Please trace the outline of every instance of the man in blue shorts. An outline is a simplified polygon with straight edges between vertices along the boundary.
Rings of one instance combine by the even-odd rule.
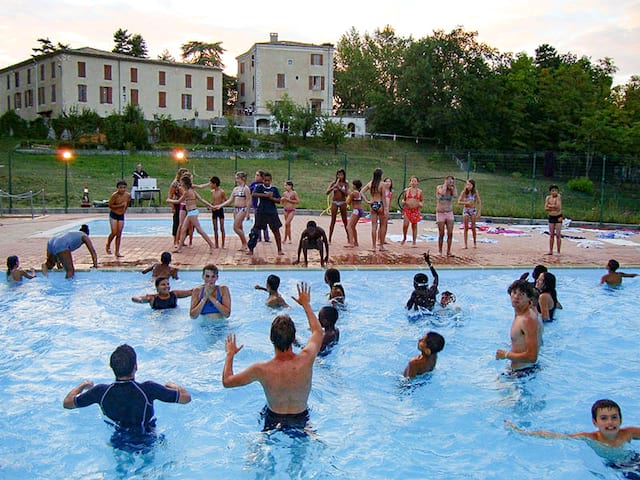
[[[85,407],[95,403],[99,404],[103,414],[111,420],[116,428],[116,432],[112,438],[112,443],[116,446],[114,440],[129,437],[137,441],[142,437],[149,437],[154,438],[156,419],[154,415],[153,401],[158,400],[163,402],[185,404],[191,402],[191,396],[184,388],[172,383],[167,383],[163,386],[157,383],[150,381],[139,383],[135,381],[135,375],[137,371],[137,359],[135,350],[129,345],[123,344],[116,348],[110,358],[110,365],[117,380],[111,384],[101,384],[95,385],[90,381],[84,381],[68,393],[64,399],[63,406],[67,409],[72,409]]]
[[[255,221],[253,229],[258,232],[269,227],[273,233],[276,243],[279,256],[283,255],[280,228],[282,224],[279,218],[276,204],[281,202],[281,196],[278,188],[272,185],[272,175],[266,171],[263,176],[263,183],[256,186],[252,194],[252,198],[258,198],[258,204],[255,215]]]

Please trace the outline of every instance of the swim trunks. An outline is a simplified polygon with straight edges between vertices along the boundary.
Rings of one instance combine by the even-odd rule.
[[[116,220],[119,221],[124,221],[125,219],[125,215],[123,214],[117,214],[112,211],[110,211],[109,215],[110,219]]]
[[[174,292],[169,292],[169,298],[162,299],[158,296],[155,297],[151,305],[152,309],[157,310],[172,309],[177,307],[177,297]]]
[[[274,412],[266,406],[262,411],[262,415],[264,418],[264,426],[263,431],[267,431],[277,429],[285,430],[288,429],[304,429],[306,426],[309,419],[309,411],[306,409],[300,413],[290,414],[282,414]]]
[[[562,223],[563,220],[562,215],[562,214],[558,215],[549,215],[548,218],[548,223],[553,224]]]
[[[224,212],[223,208],[220,208],[216,210],[212,210],[212,219],[218,218],[220,219],[224,219]]]
[[[436,212],[436,223],[440,223],[448,221],[454,221],[454,215],[452,211],[448,211],[450,212]]]
[[[404,216],[408,219],[410,223],[415,224],[419,223],[422,219],[421,215],[420,210],[419,208],[409,208],[405,207],[402,212]]]

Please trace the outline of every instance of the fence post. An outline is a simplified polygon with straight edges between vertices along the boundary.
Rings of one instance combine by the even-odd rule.
[[[470,177],[471,158],[470,151],[468,151],[467,154],[467,179],[466,177],[467,181]]]
[[[532,185],[531,202],[530,223],[533,224],[536,195],[536,164],[537,156],[536,152],[533,153],[532,176]]]
[[[606,158],[606,154],[602,160],[602,173],[601,177],[600,208],[600,215],[599,224],[603,226],[603,216],[604,204],[605,182],[605,176]]]
[[[346,172],[347,170],[348,162],[348,158],[347,153],[344,153],[343,156],[343,167]]]
[[[9,213],[13,212],[12,211],[12,158],[12,154],[10,150],[8,153],[8,182],[9,204]]]
[[[32,221],[34,218],[34,214],[33,197],[33,193],[30,189],[29,194],[29,196],[31,213]]]
[[[291,160],[292,156],[290,155],[289,151],[287,151],[286,156],[287,157],[288,171],[287,177],[290,181],[291,179]]]
[[[235,172],[238,172],[238,157],[237,152],[234,148],[233,152],[234,156],[234,164]]]
[[[403,157],[403,163],[404,165],[403,170],[404,168],[403,175],[403,191],[405,187],[406,189],[407,184],[406,182],[407,180],[407,154],[408,153],[404,152]]]

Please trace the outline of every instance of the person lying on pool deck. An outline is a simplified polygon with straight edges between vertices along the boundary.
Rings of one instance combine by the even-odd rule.
[[[159,310],[177,308],[177,299],[191,296],[192,292],[192,289],[186,290],[171,290],[170,283],[168,278],[158,277],[155,282],[157,293],[153,294],[153,293],[140,296],[134,296],[131,300],[136,303],[149,303],[152,309]]]
[[[304,429],[309,418],[307,403],[312,383],[312,374],[314,361],[323,343],[323,329],[310,304],[310,287],[304,281],[297,286],[298,298],[291,297],[304,308],[311,333],[306,345],[297,355],[292,349],[296,334],[295,325],[289,315],[279,315],[272,321],[270,338],[274,348],[274,357],[268,361],[254,363],[242,372],[233,374],[233,361],[236,354],[242,349],[243,345],[237,346],[235,334],[228,334],[225,345],[226,357],[222,377],[222,383],[225,388],[238,387],[257,381],[263,386],[267,404],[263,411],[265,423],[263,431],[278,429]]]

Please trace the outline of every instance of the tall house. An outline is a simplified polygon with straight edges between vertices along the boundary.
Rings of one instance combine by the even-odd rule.
[[[222,70],[219,68],[138,58],[86,47],[78,49],[67,49],[27,60],[0,70],[0,115],[9,110],[13,110],[24,119],[33,120],[39,116],[56,117],[74,108],[95,110],[102,118],[114,113],[122,113],[127,104],[139,105],[147,120],[159,115],[171,116],[175,120],[210,119],[222,116]]]
[[[268,115],[267,102],[276,102],[286,94],[298,105],[307,105],[321,113],[331,115],[333,107],[333,57],[334,47],[330,44],[317,45],[286,41],[279,41],[277,33],[271,33],[269,43],[256,43],[246,52],[236,57],[238,64],[238,114]]]

